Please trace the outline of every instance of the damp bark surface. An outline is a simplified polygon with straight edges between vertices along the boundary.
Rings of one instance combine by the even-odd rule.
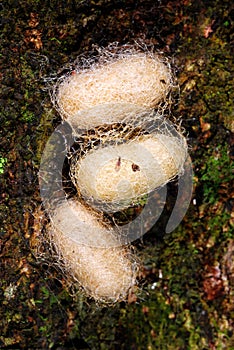
[[[234,349],[234,308],[233,304],[234,292],[233,183],[233,77],[233,8],[229,1],[131,1],[44,1],[10,0],[1,4],[1,75],[0,176],[1,189],[0,198],[0,349],[111,349],[131,350],[152,349],[194,350],[207,349]],[[45,234],[47,222],[39,193],[38,174],[42,153],[49,136],[62,121],[50,102],[47,79],[62,73],[79,55],[116,41],[121,44],[132,43],[140,40],[171,57],[180,88],[180,94],[175,97],[172,113],[185,129],[193,165],[194,179],[192,200],[186,215],[180,225],[171,233],[164,234],[165,223],[168,219],[166,209],[153,229],[134,245],[142,264],[139,279],[140,288],[133,289],[127,301],[111,305],[98,305],[79,290],[73,297],[61,270],[55,266],[49,254],[50,248],[46,243],[40,247],[42,254],[41,260],[35,257],[40,235]],[[173,183],[170,190],[173,198]]]

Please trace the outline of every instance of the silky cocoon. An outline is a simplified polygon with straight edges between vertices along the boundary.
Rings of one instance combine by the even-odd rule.
[[[186,140],[182,137],[167,136],[159,133],[157,134],[143,135],[133,141],[119,145],[113,146],[109,146],[90,151],[83,157],[72,165],[71,170],[71,177],[79,193],[87,199],[91,198],[95,201],[102,202],[106,202],[116,210],[120,210],[129,205],[135,199],[154,190],[156,188],[165,184],[183,171],[183,167],[187,154],[187,147]]]
[[[104,227],[91,212],[75,200],[71,199],[62,203],[55,211],[52,217],[52,226],[50,231],[51,239],[58,253],[62,258],[67,269],[75,280],[77,279],[87,294],[97,300],[110,301],[116,301],[125,297],[130,289],[136,282],[135,277],[136,263],[130,258],[131,254],[127,247],[121,247],[113,233],[111,228]]]
[[[105,62],[101,59],[101,63],[95,63],[88,69],[78,69],[59,83],[55,95],[55,100],[60,114],[73,126],[84,128],[88,128],[107,123],[120,122],[130,113],[138,113],[143,109],[148,109],[155,108],[159,103],[165,99],[172,86],[172,76],[170,67],[156,54],[150,53],[144,53],[133,51],[132,54],[123,51],[121,55],[113,55],[107,58]]]

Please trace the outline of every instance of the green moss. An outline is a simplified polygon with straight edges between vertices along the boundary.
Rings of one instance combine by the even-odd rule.
[[[7,158],[5,158],[1,156],[0,157],[0,175],[4,173],[4,169],[7,162]]]
[[[201,177],[200,177],[203,188],[204,203],[208,203],[213,204],[219,199],[219,191],[221,191],[222,187],[227,186],[232,182],[234,178],[233,169],[233,165],[230,159],[228,152],[228,144],[218,145],[212,153],[210,157],[207,157],[207,161],[205,162],[201,172]]]

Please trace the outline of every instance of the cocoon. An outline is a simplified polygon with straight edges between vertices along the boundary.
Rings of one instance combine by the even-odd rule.
[[[131,53],[122,51],[122,53],[99,59],[99,63],[94,63],[87,69],[79,68],[69,76],[64,78],[57,87],[55,98],[59,112],[71,125],[79,126],[81,128],[88,128],[105,123],[110,123],[122,121],[129,113],[138,113],[142,110],[156,107],[161,101],[165,99],[172,85],[172,76],[170,68],[157,54],[149,53],[142,53],[134,51]]]
[[[152,191],[156,188],[165,184],[183,171],[183,167],[187,154],[187,147],[185,139],[182,137],[169,136],[155,133],[156,134],[144,135],[129,142],[124,144],[113,146],[109,146],[90,151],[87,155],[76,162],[72,165],[71,174],[72,179],[78,191],[87,199],[91,199],[98,202],[106,203],[115,210],[120,210],[128,206],[133,201],[139,197]]]
[[[67,269],[74,278],[78,280],[86,292],[96,300],[111,301],[115,301],[124,298],[130,289],[135,283],[136,265],[128,248],[120,246],[117,238],[113,232],[113,229],[103,226],[95,214],[75,200],[71,199],[62,203],[54,212],[51,220],[52,224],[50,235],[58,253],[62,257]]]

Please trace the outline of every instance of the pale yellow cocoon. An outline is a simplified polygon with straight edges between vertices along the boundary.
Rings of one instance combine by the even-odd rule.
[[[185,139],[181,136],[180,138],[161,134],[152,134],[150,135],[144,135],[133,141],[123,144],[115,146],[109,146],[95,150],[91,150],[88,154],[73,165],[72,174],[72,179],[78,190],[85,198],[92,198],[97,201],[105,202],[110,204],[114,204],[115,208],[121,209],[129,205],[130,202],[138,197],[148,193],[156,188],[165,184],[183,171],[183,167],[187,154],[187,145]]]
[[[51,238],[58,252],[62,257],[68,270],[73,277],[78,280],[88,295],[93,297],[97,300],[115,301],[125,297],[130,289],[135,283],[135,265],[130,259],[130,254],[127,247],[122,247],[118,246],[117,238],[113,234],[112,230],[103,226],[91,212],[75,200],[70,200],[60,205],[55,211],[52,220]],[[105,240],[105,248],[100,248]],[[80,242],[86,242],[82,245]],[[90,242],[95,245],[89,245]]]
[[[88,69],[75,72],[63,80],[58,87],[56,98],[57,105],[60,112],[65,119],[73,125],[77,125],[81,128],[87,127],[88,128],[105,123],[121,122],[130,111],[138,113],[143,109],[148,109],[156,107],[158,103],[165,99],[172,85],[171,69],[155,54],[140,53],[128,54],[124,54],[120,57],[113,57],[104,64],[98,64]],[[122,104],[122,108],[117,106],[117,104]]]

